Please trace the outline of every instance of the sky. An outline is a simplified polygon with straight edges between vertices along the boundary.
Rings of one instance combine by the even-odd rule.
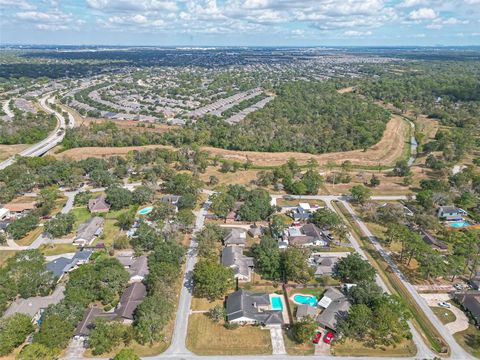
[[[389,46],[418,45],[425,46],[448,45],[480,45],[480,0],[0,0],[0,44],[114,45],[177,46]]]

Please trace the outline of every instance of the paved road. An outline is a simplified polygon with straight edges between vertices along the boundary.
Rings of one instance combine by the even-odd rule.
[[[448,330],[452,334],[462,331],[466,330],[469,326],[469,320],[465,313],[457,307],[452,305],[448,310],[454,314],[457,320],[451,322],[444,325]],[[450,294],[444,293],[430,293],[428,294],[420,294],[425,300],[430,307],[439,307],[438,302],[449,302],[452,298]]]
[[[58,120],[57,126],[53,132],[45,139],[33,145],[17,154],[24,157],[31,157],[40,156],[44,154],[51,149],[60,143],[63,139],[65,134],[63,130],[60,134],[59,131],[61,129],[65,129],[65,120],[63,116],[56,111],[51,109],[46,103],[52,103],[53,101],[49,93],[40,99],[39,103],[44,111],[50,114],[54,114]],[[0,163],[0,170],[4,169],[14,163],[15,159],[12,157]]]
[[[388,252],[386,252],[376,238],[370,231],[363,221],[358,217],[348,202],[342,200],[342,203],[350,214],[363,233],[367,236],[369,240],[399,278],[423,312],[424,312],[438,332],[448,344],[450,346],[451,354],[451,358],[457,360],[472,359],[472,356],[467,353],[456,341],[448,330],[440,321],[433,312],[426,302],[404,275],[390,256]]]
[[[175,323],[175,327],[171,344],[164,354],[178,356],[179,359],[184,357],[183,355],[192,353],[185,347],[185,341],[187,337],[188,321],[192,296],[193,281],[192,278],[193,270],[197,260],[197,256],[198,244],[196,240],[196,234],[204,227],[205,216],[207,212],[205,205],[197,212],[195,225],[190,246],[187,252],[187,255],[184,278],[184,284],[181,290]]]

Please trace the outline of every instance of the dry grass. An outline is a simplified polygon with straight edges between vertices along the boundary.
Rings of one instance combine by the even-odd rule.
[[[214,186],[233,184],[233,183],[248,186],[252,185],[252,181],[256,180],[258,170],[239,170],[235,172],[231,172],[225,173],[219,171],[218,168],[210,166],[204,173],[199,175],[199,179],[203,181],[208,184],[210,176],[215,176],[219,179],[219,184]]]
[[[240,327],[234,330],[229,330],[224,327],[222,323],[215,323],[209,319],[203,314],[192,314],[189,318],[187,339],[186,344],[188,349],[198,355],[266,355],[272,353],[270,334],[269,330],[254,326],[248,326]]]
[[[4,251],[0,251],[0,267],[4,265],[6,263],[7,259],[15,255],[16,251],[12,250],[2,250]]]
[[[28,246],[32,244],[35,240],[43,231],[43,227],[38,226],[38,227],[31,231],[24,237],[21,239],[15,241],[18,245],[23,246]]]
[[[44,256],[51,256],[58,255],[66,253],[76,252],[79,248],[74,245],[70,244],[45,244],[40,247],[40,250]]]
[[[213,156],[218,155],[226,159],[244,162],[250,160],[255,166],[277,166],[285,163],[288,159],[293,157],[301,164],[305,164],[310,159],[316,159],[320,164],[324,164],[328,161],[333,161],[339,164],[344,161],[349,160],[355,165],[365,166],[392,165],[396,160],[402,156],[406,143],[405,138],[409,131],[409,125],[399,116],[393,115],[391,120],[387,124],[386,129],[382,138],[378,143],[365,151],[361,150],[357,150],[316,155],[294,152],[279,152],[275,153],[269,152],[239,151],[228,150],[209,147],[202,147],[203,150],[207,151]],[[173,146],[155,145],[146,145],[148,146],[114,147],[91,147],[71,149],[55,155],[61,158],[68,157],[78,160],[93,156],[98,157],[118,156],[126,155],[129,151],[136,150],[159,148],[166,148],[173,149]]]
[[[351,86],[352,87],[348,87],[337,90],[338,93],[341,94],[348,93],[352,92],[354,88]]]
[[[474,325],[470,324],[468,328],[466,330],[456,333],[453,335],[456,340],[462,347],[476,358],[480,358],[480,351],[479,349],[475,349],[471,346],[472,344],[471,342],[475,336],[477,336],[480,332]]]
[[[347,339],[342,343],[335,343],[332,348],[332,352],[337,356],[379,356],[388,358],[393,357],[410,357],[416,355],[416,347],[412,340],[403,340],[399,345],[398,343],[395,347],[391,346],[373,348],[366,347],[363,343],[349,339]]]
[[[194,311],[207,311],[217,305],[223,305],[223,301],[221,300],[217,300],[211,301],[205,298],[201,298],[193,297],[192,299],[191,306],[191,310]]]
[[[25,144],[17,144],[13,145],[0,145],[0,161],[3,161],[16,154],[24,150],[31,145]]]

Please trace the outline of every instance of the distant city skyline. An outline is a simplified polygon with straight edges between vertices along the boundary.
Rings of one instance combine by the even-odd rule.
[[[480,0],[299,0],[89,0],[0,0],[1,21],[0,26],[0,44],[35,44],[153,46],[390,46],[480,45]]]

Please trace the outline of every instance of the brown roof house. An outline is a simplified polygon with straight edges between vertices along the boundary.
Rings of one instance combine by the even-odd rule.
[[[477,327],[480,327],[480,292],[476,291],[475,292],[463,293],[459,293],[455,295],[455,298],[464,310],[465,309],[475,321]]]
[[[91,213],[105,213],[109,211],[110,210],[110,206],[106,201],[106,197],[105,195],[101,195],[93,199],[90,199],[88,204],[88,208]]]
[[[128,287],[124,292],[121,297],[116,309],[115,312],[122,320],[126,324],[131,324],[134,319],[134,314],[136,309],[143,301],[146,296],[147,292],[146,287],[143,283],[139,282],[135,282]]]

